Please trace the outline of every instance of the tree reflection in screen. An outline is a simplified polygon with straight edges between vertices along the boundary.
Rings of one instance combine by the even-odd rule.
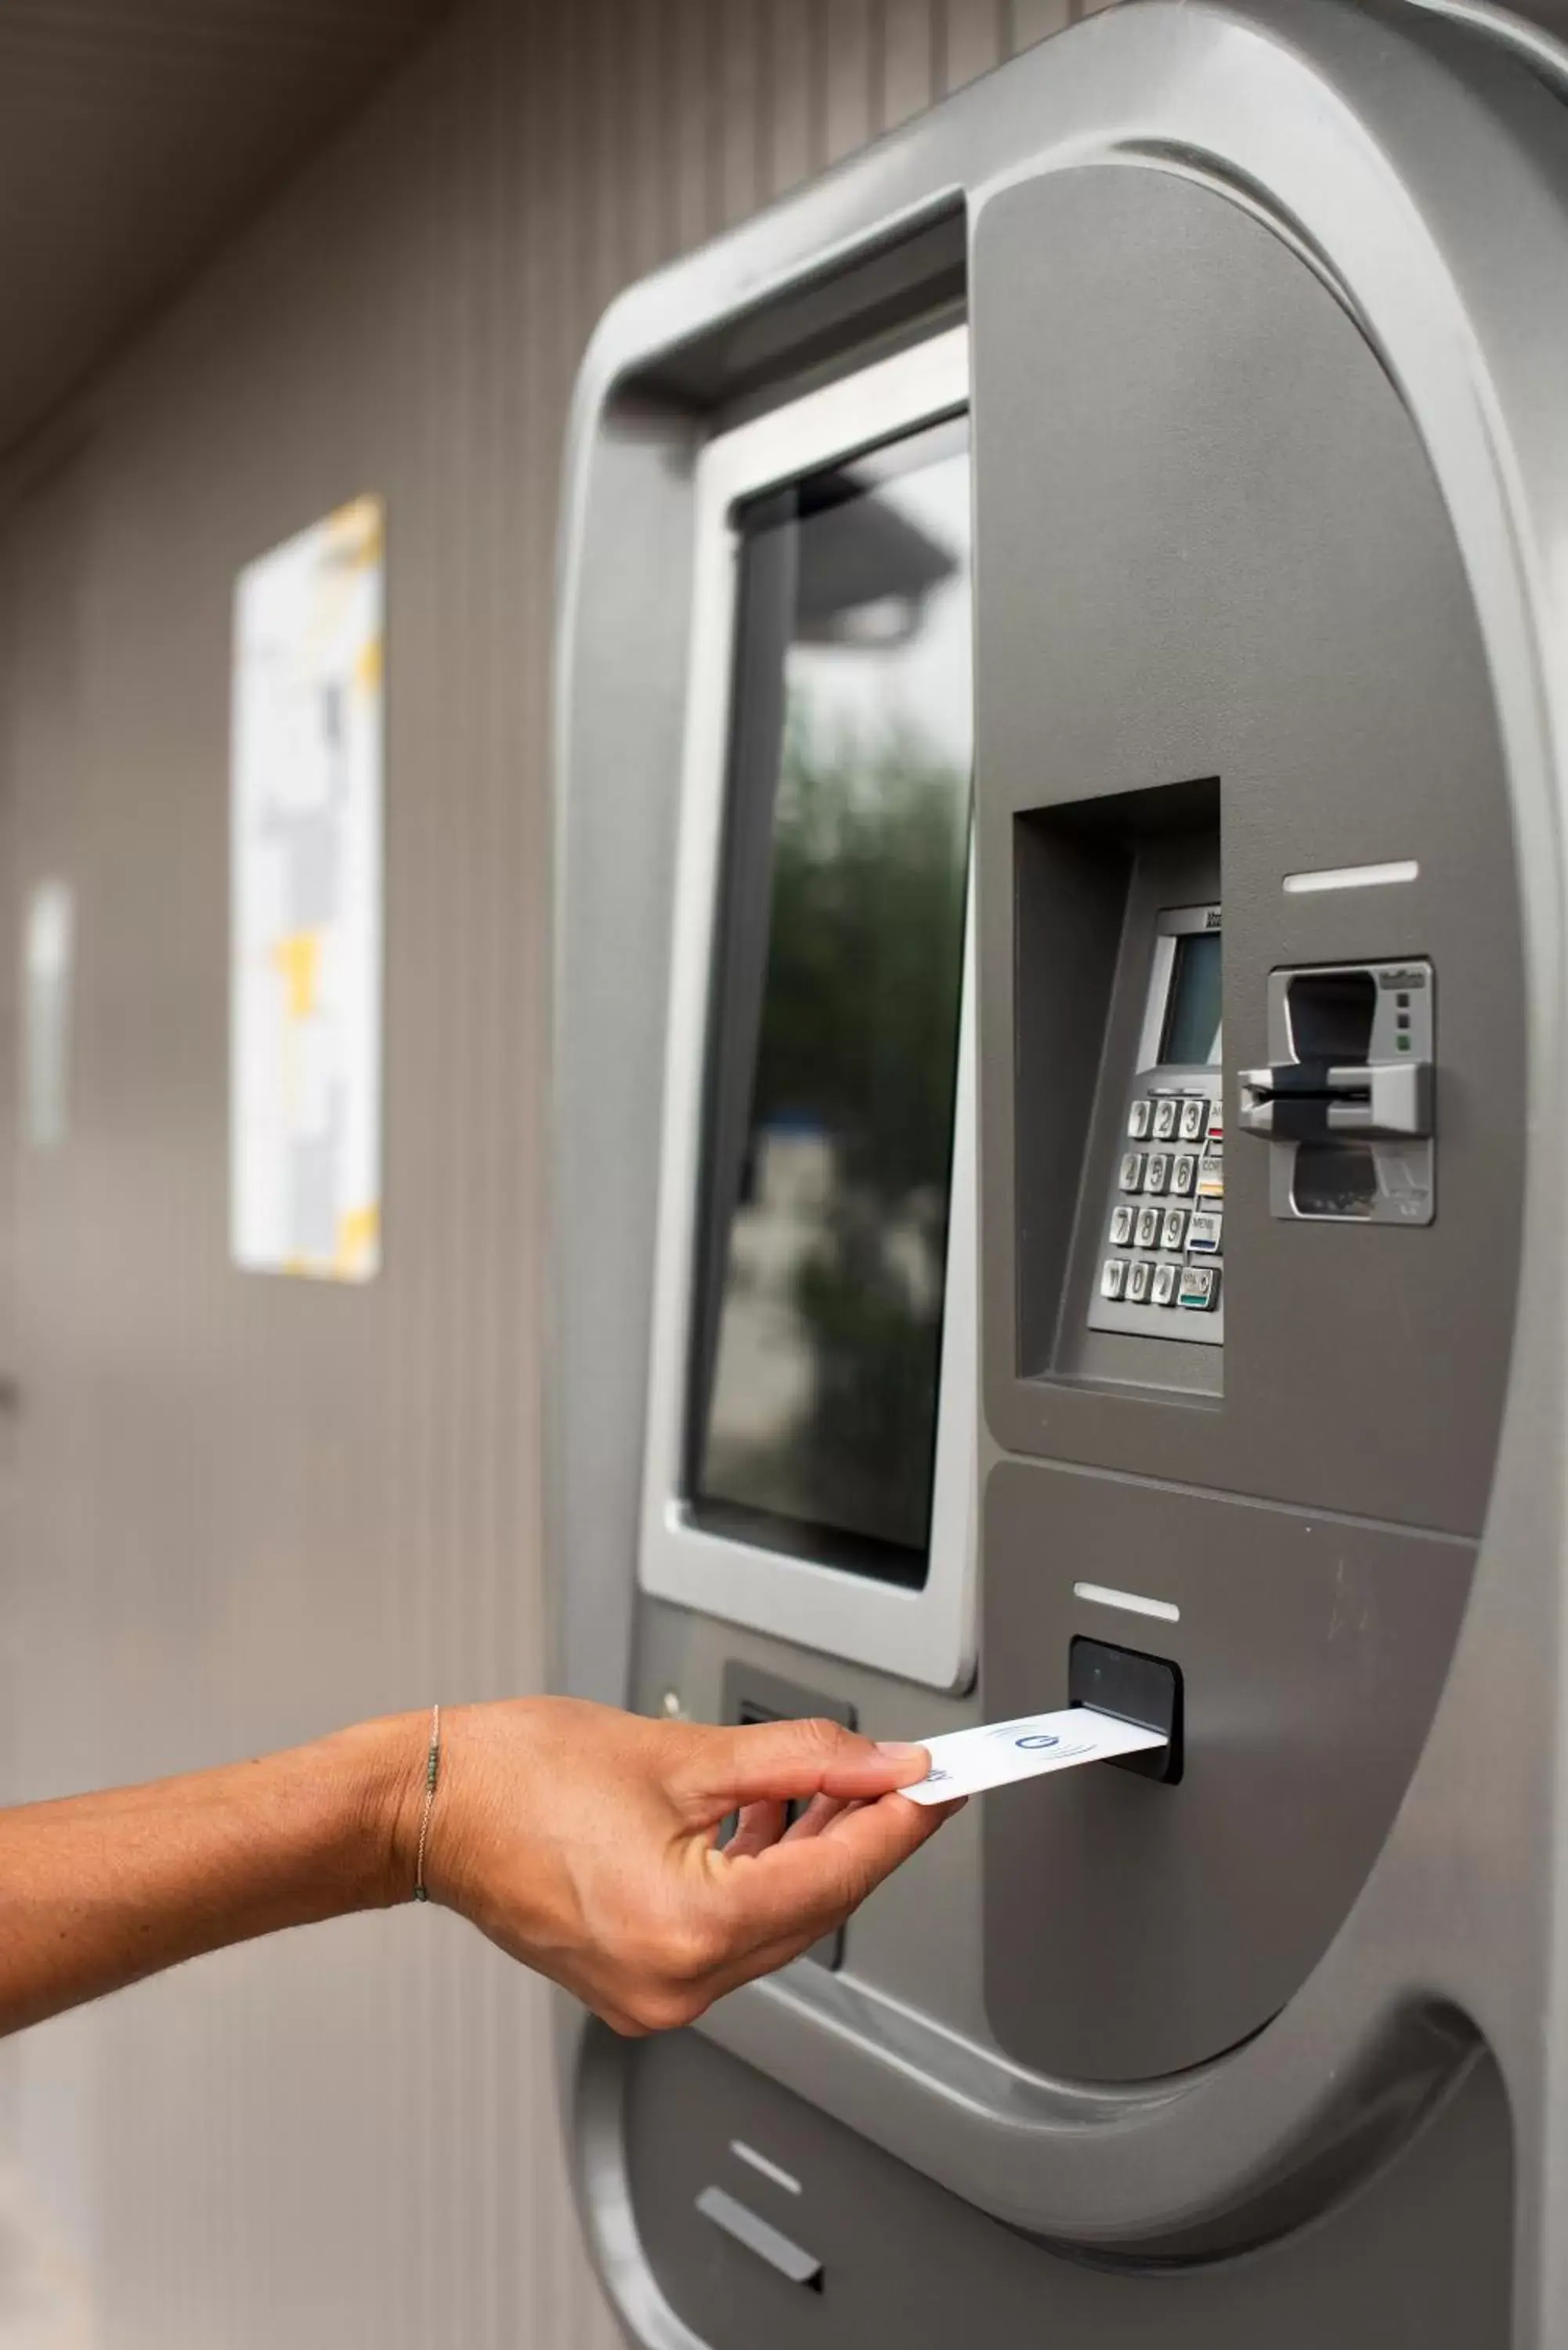
[[[781,983],[769,990],[758,1056],[755,1128],[786,1129],[796,1106],[810,1101],[836,1148],[816,1233],[794,1271],[792,1301],[815,1369],[811,1392],[789,1450],[799,1468],[801,1511],[920,1549],[925,1542],[929,1482],[909,1473],[929,1451],[938,1380],[961,977],[968,779],[941,765],[910,732],[860,748],[846,730],[815,740],[808,708],[790,711],[775,837],[772,961]],[[848,1022],[836,1014],[857,1000],[865,1017]]]
[[[767,936],[748,1101],[722,1270],[714,1362],[697,1464],[696,1501],[735,1532],[911,1584],[925,1574],[939,1383],[967,875],[971,716],[967,453],[961,449],[787,525],[799,533],[793,640],[783,648],[784,723],[767,787],[771,837],[763,889]],[[897,564],[916,587],[901,598],[867,591],[886,585]]]

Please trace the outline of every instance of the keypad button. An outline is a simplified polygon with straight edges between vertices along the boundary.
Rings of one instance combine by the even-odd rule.
[[[1145,1164],[1144,1154],[1137,1152],[1127,1152],[1122,1156],[1118,1178],[1119,1188],[1125,1192],[1134,1192],[1141,1188]]]
[[[1163,1193],[1168,1186],[1170,1166],[1169,1155],[1163,1152],[1155,1152],[1148,1155],[1146,1162],[1143,1184],[1143,1191],[1148,1194]]]
[[[1109,1239],[1114,1247],[1126,1247],[1131,1240],[1134,1220],[1134,1210],[1126,1204],[1120,1204],[1114,1209],[1110,1222]]]
[[[1158,1206],[1146,1206],[1137,1211],[1135,1238],[1136,1245],[1141,1249],[1150,1249],[1158,1245],[1162,1217],[1161,1211]]]
[[[1148,1135],[1152,1113],[1152,1103],[1147,1098],[1141,1098],[1134,1101],[1129,1109],[1127,1132],[1132,1139],[1142,1139]]]
[[[1188,1264],[1182,1268],[1179,1292],[1179,1304],[1182,1308],[1198,1311],[1210,1311],[1218,1304],[1220,1273],[1218,1266]]]
[[[1184,1142],[1199,1140],[1206,1131],[1209,1114],[1209,1104],[1204,1097],[1193,1097],[1181,1103],[1179,1120],[1179,1137]]]
[[[1211,1143],[1218,1145],[1223,1138],[1223,1112],[1221,1099],[1215,1097],[1210,1106],[1207,1132]]]
[[[1162,1263],[1154,1265],[1150,1301],[1157,1306],[1168,1308],[1173,1304],[1181,1268],[1173,1263]]]
[[[1179,1153],[1172,1159],[1169,1187],[1172,1195],[1189,1199],[1194,1193],[1199,1162],[1195,1153]]]
[[[1221,1247],[1222,1219],[1220,1213],[1199,1210],[1191,1214],[1189,1224],[1186,1246],[1194,1253],[1219,1254]]]
[[[1167,1097],[1157,1101],[1154,1107],[1152,1135],[1157,1141],[1167,1141],[1172,1139],[1176,1132],[1180,1106],[1174,1097]]]
[[[1100,1281],[1101,1295],[1109,1300],[1120,1300],[1124,1295],[1127,1272],[1127,1261],[1118,1258],[1106,1260],[1103,1266]]]
[[[1156,1269],[1147,1259],[1133,1263],[1128,1273],[1126,1294],[1128,1303],[1142,1304],[1147,1302],[1152,1274]]]
[[[1224,1190],[1224,1169],[1222,1154],[1211,1152],[1202,1157],[1198,1170],[1197,1190],[1199,1196],[1208,1200],[1222,1200]]]
[[[1166,1211],[1163,1220],[1161,1236],[1161,1247],[1167,1251],[1180,1252],[1185,1246],[1188,1223],[1188,1211],[1179,1207]]]

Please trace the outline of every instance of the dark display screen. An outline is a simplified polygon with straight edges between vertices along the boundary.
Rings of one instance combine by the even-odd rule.
[[[1221,934],[1217,930],[1182,934],[1177,938],[1160,1061],[1172,1066],[1214,1066],[1220,1062],[1221,1024]]]
[[[821,1562],[918,1586],[926,1571],[937,1426],[970,824],[972,729],[968,426],[957,419],[760,500],[740,515],[740,586],[721,913],[709,1045],[707,1124],[686,1468],[687,1503],[695,1523]]]

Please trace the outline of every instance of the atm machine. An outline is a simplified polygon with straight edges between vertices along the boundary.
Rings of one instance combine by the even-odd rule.
[[[1363,10],[1323,0],[1142,0],[1027,53],[827,179],[618,300],[586,358],[570,442],[562,581],[548,1535],[558,1687],[707,1721],[815,1711],[900,1739],[1085,1700],[1169,1731],[1156,1769],[1098,1766],[976,1800],[829,1942],[677,2035],[628,2043],[562,2007],[564,2108],[583,2224],[628,2341],[653,2350],[996,2350],[1562,2349],[1568,2345],[1568,1865],[1563,787],[1568,754],[1568,76],[1552,42],[1489,5]]]

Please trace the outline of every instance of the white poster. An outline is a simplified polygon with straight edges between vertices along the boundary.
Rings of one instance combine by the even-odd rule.
[[[231,1243],[234,1261],[246,1269],[348,1281],[366,1281],[379,1271],[380,1254],[383,662],[383,515],[379,500],[365,496],[247,567],[238,580],[235,607],[232,762]]]

